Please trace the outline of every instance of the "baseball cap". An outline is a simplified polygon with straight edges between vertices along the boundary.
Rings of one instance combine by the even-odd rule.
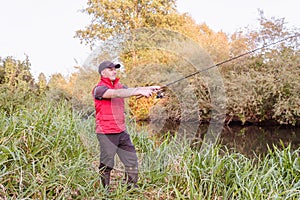
[[[100,72],[106,68],[110,68],[115,67],[115,68],[119,68],[122,66],[119,64],[115,64],[110,61],[104,61],[99,65],[98,70],[99,74],[102,73]]]

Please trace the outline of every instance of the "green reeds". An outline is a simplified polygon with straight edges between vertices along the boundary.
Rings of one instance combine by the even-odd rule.
[[[266,157],[257,159],[250,159],[238,153],[229,153],[228,149],[223,150],[216,146],[201,152],[194,151],[186,147],[177,167],[174,166],[169,168],[169,180],[166,184],[166,191],[173,194],[175,199],[300,199],[300,172],[299,151],[292,152],[289,146],[281,150],[275,147],[269,153]],[[171,184],[173,187],[171,190],[168,188]]]
[[[209,147],[205,150],[199,151],[191,146],[186,140],[167,134],[163,137],[152,135],[146,130],[138,130],[134,123],[129,125],[128,129],[136,146],[140,160],[140,177],[138,190],[127,191],[118,180],[122,178],[120,173],[112,177],[112,189],[108,191],[101,187],[97,170],[99,155],[98,143],[94,131],[94,118],[83,119],[80,114],[76,113],[66,102],[56,103],[46,102],[48,103],[36,103],[25,109],[17,111],[9,115],[4,112],[0,113],[0,128],[1,132],[0,145],[0,199],[219,199],[300,199],[300,167],[299,150],[292,151],[290,147],[271,147],[269,153],[263,157],[249,158],[237,152],[218,146]]]
[[[67,198],[79,193],[80,195],[87,196],[90,189],[84,188],[82,190],[82,186],[87,187],[93,182],[96,172],[91,167],[86,148],[81,141],[80,135],[84,130],[82,126],[80,116],[74,113],[69,105],[65,103],[60,104],[48,102],[37,104],[28,110],[19,110],[9,116],[3,112],[0,116],[0,129],[2,130],[0,144],[0,181],[2,190],[0,194],[1,197],[11,199],[38,199]]]

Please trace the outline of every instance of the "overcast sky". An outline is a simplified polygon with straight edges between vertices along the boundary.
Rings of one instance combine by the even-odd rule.
[[[0,57],[4,58],[12,55],[15,59],[24,60],[27,54],[32,65],[31,70],[35,77],[41,72],[45,72],[46,76],[59,72],[66,75],[72,72],[75,65],[82,65],[90,53],[89,48],[80,43],[79,38],[73,38],[76,30],[82,29],[89,24],[89,17],[78,10],[85,8],[87,0],[1,0],[0,13],[1,24],[0,27]],[[267,17],[284,18],[290,27],[300,27],[300,14],[298,5],[296,0],[211,0],[178,0],[178,10],[182,12],[187,12],[199,23],[205,22],[209,27],[216,31],[222,30],[227,33],[231,33],[239,29],[247,26],[254,27],[258,25],[258,9],[262,9]]]

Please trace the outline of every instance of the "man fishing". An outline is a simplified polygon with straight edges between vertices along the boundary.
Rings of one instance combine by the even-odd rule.
[[[119,82],[120,80],[117,76],[117,69],[120,68],[120,64],[115,64],[109,61],[104,61],[99,65],[98,70],[100,77],[100,81],[93,89],[93,94],[96,113],[96,133],[100,148],[100,163],[99,167],[101,182],[104,187],[108,187],[110,183],[110,175],[114,165],[114,158],[116,153],[125,167],[125,181],[129,188],[133,187],[137,187],[138,175],[138,160],[135,148],[126,129],[124,109],[124,98],[133,96],[144,97],[149,97],[160,90],[161,86],[155,86],[131,88],[127,88]]]

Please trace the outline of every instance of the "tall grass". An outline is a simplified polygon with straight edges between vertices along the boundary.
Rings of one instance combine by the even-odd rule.
[[[74,113],[68,105],[64,103],[60,104],[45,102],[34,106],[29,110],[20,110],[8,116],[5,112],[1,113],[0,118],[1,137],[0,144],[0,154],[1,170],[0,181],[2,190],[0,194],[4,198],[22,199],[33,198],[33,199],[72,198],[78,195],[87,196],[91,190],[91,186],[97,180],[93,178],[96,172],[91,167],[87,151],[80,137],[84,130],[81,124],[81,120],[78,115]]]
[[[58,103],[47,102],[30,105],[27,109],[19,110],[9,116],[4,111],[0,115],[0,128],[1,132],[0,147],[0,199],[300,199],[300,167],[299,150],[293,151],[289,146],[281,149],[275,147],[264,157],[258,157],[254,159],[250,159],[239,153],[235,153],[219,146],[214,146],[201,151],[191,148],[187,142],[167,134],[163,139],[151,135],[145,130],[139,130],[133,124],[129,124],[129,131],[136,146],[140,160],[140,171],[139,190],[127,191],[119,182],[120,177],[115,170],[112,179],[112,191],[107,191],[101,187],[97,170],[98,160],[98,146],[94,131],[94,118],[83,119],[79,113],[75,113],[66,102]]]
[[[181,173],[172,177],[171,183],[177,197],[191,199],[299,199],[300,195],[300,178],[299,152],[291,152],[289,147],[281,151],[275,148],[275,151],[270,153],[267,157],[260,159],[257,163],[249,159],[238,153],[230,153],[227,151],[223,152],[217,147],[216,147],[201,153],[188,150],[183,154],[190,158],[184,160],[180,163],[181,167]],[[221,157],[220,153],[225,153]]]
[[[158,170],[147,173],[147,178],[151,186],[151,199],[256,199],[300,199],[300,166],[299,149],[293,152],[290,146],[284,147],[275,147],[269,148],[269,152],[265,157],[249,158],[237,152],[233,152],[220,146],[213,146],[201,151],[192,148],[183,141],[178,141],[173,138],[170,142],[168,138],[168,145],[165,140],[162,146],[157,148],[164,153],[169,163]],[[157,163],[157,158],[152,160]]]

